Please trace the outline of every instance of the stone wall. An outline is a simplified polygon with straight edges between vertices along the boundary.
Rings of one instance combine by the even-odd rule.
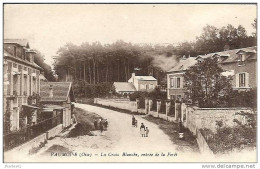
[[[199,130],[198,129],[196,136],[198,138],[196,138],[200,152],[203,154],[210,156],[214,156],[213,152],[209,147],[205,139]]]
[[[63,125],[61,124],[53,128],[46,132],[46,138],[49,139],[53,138],[54,137],[59,134],[62,130],[63,129]]]
[[[206,128],[211,130],[215,133],[217,128],[216,121],[222,121],[224,126],[229,127],[233,127],[237,124],[232,120],[236,119],[241,122],[245,124],[245,120],[244,117],[240,115],[236,115],[237,112],[241,112],[241,111],[253,113],[252,109],[248,108],[239,108],[241,107],[235,108],[200,108],[192,106],[182,106],[182,117],[184,126],[190,129],[190,131],[196,134],[196,129],[201,129]]]
[[[52,138],[56,136],[62,131],[63,127],[63,125],[61,124],[57,126],[40,135],[29,141],[17,147],[16,147],[9,151],[5,152],[5,154],[13,154],[18,153],[26,155],[28,155],[30,151],[34,148],[36,148],[40,146],[40,144],[48,142],[47,141],[47,140]]]
[[[114,107],[117,108],[131,111],[132,112],[137,112],[137,105],[136,101],[131,101],[124,99],[107,99],[95,98],[94,103],[106,106]]]

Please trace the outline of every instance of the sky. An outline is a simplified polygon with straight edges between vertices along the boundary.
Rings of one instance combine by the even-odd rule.
[[[128,4],[36,4],[6,4],[4,7],[4,38],[27,39],[31,47],[36,49],[45,55],[45,62],[49,64],[53,63],[52,56],[57,55],[57,50],[62,46],[69,42],[79,45],[84,42],[92,42],[99,41],[102,43],[112,43],[118,40],[135,43],[173,43],[175,44],[186,41],[192,41],[201,34],[202,28],[208,24],[219,28],[228,24],[235,26],[242,25],[250,36],[253,32],[253,28],[251,24],[256,17],[256,5],[222,4]]]

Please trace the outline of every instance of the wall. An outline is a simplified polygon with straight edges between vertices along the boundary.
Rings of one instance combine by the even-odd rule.
[[[59,125],[53,128],[46,132],[46,138],[49,139],[53,138],[54,137],[59,134],[62,130],[63,126],[62,124]]]
[[[48,142],[47,141],[47,140],[56,136],[62,131],[63,125],[61,124],[49,130],[45,133],[42,134],[27,142],[17,147],[16,147],[9,151],[5,152],[5,154],[13,154],[18,152],[26,155],[29,154],[30,150],[37,147],[42,143]]]
[[[232,120],[236,119],[242,122],[246,122],[243,120],[245,120],[243,116],[239,115],[234,115],[238,112],[242,111],[249,112],[253,113],[251,109],[249,108],[201,108],[189,106],[184,107],[182,110],[182,116],[186,116],[186,120],[184,120],[184,126],[188,128],[195,134],[197,129],[199,129],[206,128],[211,130],[215,133],[217,128],[216,123],[216,121],[223,121],[223,125],[229,127],[233,127],[237,124]]]
[[[205,154],[209,156],[214,156],[213,152],[209,147],[206,141],[200,131],[198,129],[197,136],[196,134],[197,138],[196,138],[198,145],[199,149],[202,154]]]
[[[137,112],[137,103],[134,101],[130,101],[126,99],[107,99],[95,98],[94,103],[100,104],[105,106],[109,106],[117,108],[122,109],[128,110],[132,112]]]

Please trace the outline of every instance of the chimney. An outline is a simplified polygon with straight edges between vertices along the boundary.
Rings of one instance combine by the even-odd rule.
[[[53,87],[54,86],[50,85],[49,90],[49,97],[52,98],[53,98]]]

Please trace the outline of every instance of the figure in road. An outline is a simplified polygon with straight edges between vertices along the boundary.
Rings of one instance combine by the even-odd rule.
[[[95,130],[97,130],[98,124],[97,120],[94,120],[94,126]]]
[[[99,123],[100,131],[102,136],[103,129],[104,129],[103,125],[103,121],[101,120]]]
[[[132,127],[136,126],[135,125],[135,122],[136,120],[134,116],[132,118]]]
[[[144,137],[145,137],[145,126],[142,122],[140,128],[140,130],[141,136]]]
[[[135,127],[138,127],[138,122],[139,121],[135,120]]]
[[[148,137],[149,131],[148,127],[147,126],[145,130],[146,136],[147,137]]]

